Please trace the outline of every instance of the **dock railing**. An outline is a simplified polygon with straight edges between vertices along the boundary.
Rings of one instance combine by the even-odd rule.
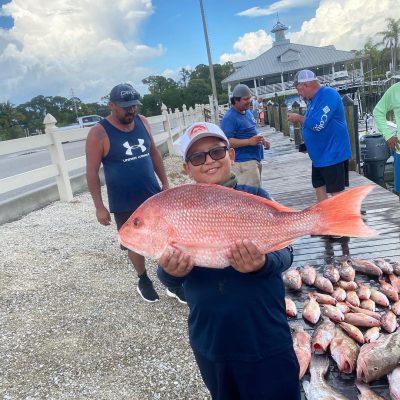
[[[57,121],[50,113],[44,117],[45,133],[40,135],[0,142],[0,156],[23,152],[31,152],[41,148],[48,148],[51,156],[51,164],[46,166],[0,179],[0,195],[51,178],[55,178],[60,201],[71,201],[73,197],[70,174],[74,170],[86,167],[86,156],[66,160],[63,148],[63,142],[68,142],[85,140],[90,128],[82,128],[66,130],[57,128]],[[158,124],[163,126],[163,131],[154,135],[155,144],[163,155],[175,153],[173,143],[184,131],[190,124],[196,121],[204,121],[207,107],[206,105],[196,105],[187,109],[186,105],[182,105],[182,112],[178,109],[170,110],[163,104],[161,115],[148,117],[150,125]]]

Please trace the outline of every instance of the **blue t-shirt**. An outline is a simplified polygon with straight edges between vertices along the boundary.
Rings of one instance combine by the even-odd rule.
[[[158,267],[157,273],[162,283],[169,287],[183,286],[190,312],[188,322],[190,343],[193,350],[211,361],[257,361],[267,357],[276,355],[293,347],[290,331],[286,317],[285,300],[285,290],[281,275],[291,264],[293,259],[291,252],[288,247],[268,254],[266,263],[260,270],[253,273],[241,273],[231,267],[220,269],[194,267],[189,274],[181,278],[175,277],[165,272],[163,268]],[[244,185],[237,185],[236,189],[263,197],[270,198],[267,192],[262,189]]]
[[[221,127],[228,139],[234,138],[239,139],[248,139],[258,134],[257,123],[251,111],[247,109],[244,114],[238,111],[232,106],[225,114],[221,122]],[[264,157],[264,152],[263,145],[260,144],[256,146],[246,146],[235,148],[235,162],[243,162],[253,160],[261,161]]]
[[[309,102],[302,130],[303,138],[307,148],[308,153],[315,167],[324,167],[333,165],[348,160],[351,156],[351,151],[350,140],[345,117],[343,104],[339,93],[334,89],[327,87],[321,87]]]
[[[148,133],[139,116],[135,114],[134,121],[134,129],[128,133],[115,128],[106,118],[99,122],[105,130],[109,139],[110,147],[108,154],[102,159],[109,203],[110,212],[114,213],[119,212],[132,212],[150,197],[162,190],[156,178],[150,152],[151,141]]]

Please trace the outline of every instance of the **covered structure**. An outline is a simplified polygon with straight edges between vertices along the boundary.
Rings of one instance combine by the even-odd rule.
[[[292,43],[285,36],[286,26],[278,21],[271,31],[275,36],[275,40],[271,48],[256,58],[251,60],[234,63],[234,72],[222,81],[223,88],[228,89],[229,97],[234,86],[239,83],[243,83],[250,87],[253,94],[264,98],[271,98],[277,95],[289,95],[297,93],[292,87],[295,73],[302,69],[309,69],[315,72],[322,84],[334,86],[340,89],[357,89],[363,82],[363,76],[362,61],[355,58],[355,51],[345,51],[337,50],[333,45],[321,47],[311,46]],[[355,69],[358,63],[360,69]]]

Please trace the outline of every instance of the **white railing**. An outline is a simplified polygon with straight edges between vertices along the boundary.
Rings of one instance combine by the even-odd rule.
[[[57,121],[50,113],[44,117],[45,134],[30,137],[4,141],[0,141],[0,156],[6,155],[18,152],[29,152],[43,147],[48,148],[51,156],[51,164],[44,167],[35,169],[30,171],[0,179],[0,195],[49,178],[55,178],[57,184],[60,201],[72,201],[73,195],[69,174],[72,171],[86,166],[86,156],[66,160],[63,149],[62,142],[85,140],[90,128],[82,128],[67,130],[58,130],[56,125]],[[188,109],[183,105],[181,112],[178,108],[173,112],[162,105],[162,115],[148,117],[150,125],[162,124],[164,130],[153,137],[157,147],[167,144],[169,154],[174,154],[173,142],[178,138],[189,125],[196,121],[204,121],[205,111],[209,107],[204,105],[197,105]]]

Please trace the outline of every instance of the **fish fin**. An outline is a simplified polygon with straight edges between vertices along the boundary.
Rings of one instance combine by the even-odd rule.
[[[367,237],[377,235],[377,231],[367,226],[362,220],[360,211],[362,200],[371,192],[374,187],[373,185],[363,185],[340,193],[334,196],[312,206],[304,210],[304,212],[310,212],[319,216],[312,230],[311,234],[326,235],[335,235],[361,237]]]
[[[292,208],[287,207],[275,201],[269,200],[265,198],[249,193],[240,191],[241,195],[249,197],[263,203],[279,212],[298,212],[298,211]],[[197,185],[206,186],[211,186],[213,187],[218,186],[219,189],[231,191],[235,189],[213,184],[199,184]]]
[[[279,243],[274,246],[270,249],[268,251],[269,253],[275,251],[282,249],[294,243],[295,239],[291,239],[291,240]]]

